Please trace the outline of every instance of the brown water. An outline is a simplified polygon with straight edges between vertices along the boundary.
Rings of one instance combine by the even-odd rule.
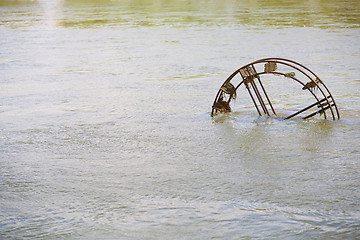
[[[360,234],[359,188],[360,92],[360,3],[356,1],[245,1],[146,1],[69,1],[29,1],[1,0],[0,5],[0,238],[31,239],[251,239],[356,239]],[[250,62],[265,57],[285,57],[304,64],[321,77],[336,99],[342,117],[340,121],[323,120],[318,117],[305,121],[298,119],[286,121],[258,116],[251,104],[247,108],[241,94],[233,106],[234,113],[210,118],[211,105],[221,84],[236,69]],[[273,90],[272,99],[278,106],[291,107],[284,103],[288,97],[282,88]]]

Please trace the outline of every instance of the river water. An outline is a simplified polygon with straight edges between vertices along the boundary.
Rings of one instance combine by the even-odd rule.
[[[0,5],[0,239],[291,239],[355,239],[360,237],[360,68],[360,2],[356,0],[341,2],[333,0],[283,1],[256,1],[234,0],[213,1],[137,0],[90,1],[80,0],[49,1],[1,0]],[[305,121],[297,118],[288,121],[258,116],[254,107],[242,107],[241,97],[233,104],[233,113],[210,117],[211,107],[220,85],[236,69],[250,62],[265,57],[282,57],[292,59],[310,68],[324,81],[336,100],[341,116],[340,121],[324,120],[318,117]],[[280,102],[287,98],[282,87],[271,98]]]

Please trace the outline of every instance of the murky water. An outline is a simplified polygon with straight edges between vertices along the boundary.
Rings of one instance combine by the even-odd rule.
[[[359,104],[360,90],[360,2],[355,0],[347,2],[310,0],[299,4],[295,1],[126,1],[87,1],[83,0],[51,1],[1,0],[0,5],[0,238],[73,239],[357,239],[360,235],[360,109]],[[277,119],[258,117],[255,108],[242,108],[241,100],[234,103],[232,114],[210,118],[211,106],[219,86],[235,69],[262,57],[283,57],[292,59],[309,67],[326,83],[340,107],[341,120],[335,121],[321,119],[281,121]],[[272,98],[279,102],[286,97],[279,89]]]

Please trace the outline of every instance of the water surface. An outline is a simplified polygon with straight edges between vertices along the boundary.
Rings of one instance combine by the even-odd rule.
[[[360,110],[359,106],[360,6],[358,1],[274,1],[125,1],[87,1],[81,0],[47,1],[0,1],[0,238],[148,239],[355,239],[360,235],[359,188]],[[305,121],[298,119],[284,121],[274,118],[258,117],[256,111],[239,97],[233,106],[234,113],[210,118],[211,105],[220,85],[235,69],[263,57],[285,57],[300,62],[314,71],[328,86],[339,106],[341,117],[339,121],[324,120],[319,117]],[[278,88],[272,98],[281,106],[287,95]]]

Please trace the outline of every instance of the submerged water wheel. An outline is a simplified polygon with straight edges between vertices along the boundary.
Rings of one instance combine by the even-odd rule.
[[[211,116],[221,113],[231,112],[230,102],[237,97],[240,86],[244,86],[250,97],[251,101],[254,105],[259,115],[278,116],[267,92],[265,88],[267,84],[263,84],[263,79],[274,81],[274,76],[278,77],[298,83],[295,87],[298,92],[291,95],[297,97],[300,102],[306,98],[299,98],[299,96],[305,94],[312,99],[313,103],[308,105],[296,104],[297,109],[292,109],[290,114],[288,109],[283,119],[289,119],[299,115],[304,119],[308,119],[317,115],[322,115],[326,120],[329,115],[333,120],[341,118],[333,96],[320,78],[308,68],[292,60],[280,58],[265,58],[250,63],[240,68],[230,75],[221,86],[215,98],[212,108]],[[285,88],[285,92],[289,90]]]

